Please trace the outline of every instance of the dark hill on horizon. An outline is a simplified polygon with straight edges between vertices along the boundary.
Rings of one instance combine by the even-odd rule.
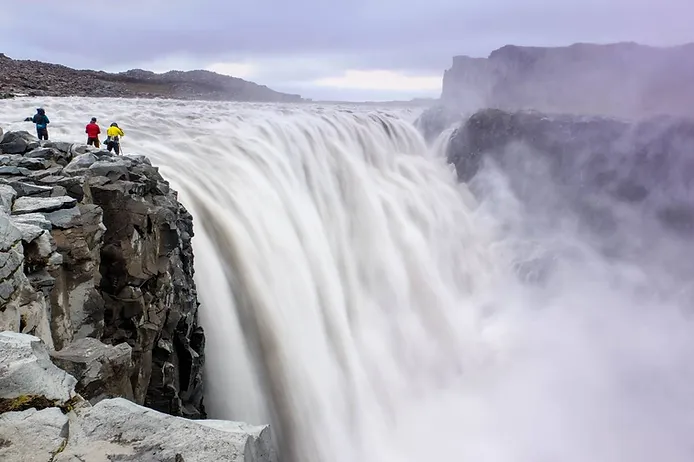
[[[151,98],[165,98],[189,100],[237,101],[256,102],[299,102],[303,100],[300,96],[278,92],[264,86],[238,78],[203,70],[185,71],[171,71],[160,74],[139,69],[135,69],[118,73],[109,73],[102,71],[72,69],[66,66],[31,60],[14,60],[0,53],[0,95],[61,96]]]

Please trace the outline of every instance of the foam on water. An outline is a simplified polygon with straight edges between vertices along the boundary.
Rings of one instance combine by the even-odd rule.
[[[147,154],[172,183],[195,218],[194,245],[202,321],[207,335],[206,403],[211,417],[246,420],[255,423],[272,422],[284,461],[394,462],[407,461],[546,462],[612,462],[691,461],[694,456],[693,429],[694,336],[682,297],[645,296],[640,289],[649,264],[607,260],[578,234],[533,233],[532,240],[520,230],[529,218],[499,171],[484,173],[493,194],[475,199],[444,162],[442,140],[429,149],[411,124],[413,114],[336,107],[78,99],[0,101],[0,126],[6,129],[33,128],[17,121],[31,114],[37,102],[47,108],[53,139],[80,140],[89,117],[98,116],[103,128],[114,119],[125,130],[124,153]],[[517,268],[554,254],[541,284],[525,283]]]

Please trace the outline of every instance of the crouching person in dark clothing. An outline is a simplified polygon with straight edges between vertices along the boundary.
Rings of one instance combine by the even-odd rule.
[[[109,152],[115,150],[116,155],[120,155],[120,137],[124,136],[123,130],[118,127],[117,123],[112,123],[107,130],[107,134],[106,147]]]
[[[24,119],[29,122],[36,124],[37,135],[40,140],[48,140],[48,135],[47,126],[50,122],[43,108],[38,108],[36,114],[32,117]]]

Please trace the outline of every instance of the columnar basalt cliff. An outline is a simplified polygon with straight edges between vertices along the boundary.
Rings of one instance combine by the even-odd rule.
[[[144,156],[117,156],[81,145],[57,142],[39,142],[27,132],[9,132],[0,137],[0,329],[35,335],[45,343],[55,362],[75,376],[79,393],[93,402],[112,397],[124,397],[169,414],[198,418],[205,418],[202,394],[202,369],[204,361],[204,333],[197,320],[198,301],[193,276],[192,219],[168,184]]]
[[[0,53],[0,98],[20,94],[36,96],[132,97],[143,98],[165,98],[228,101],[289,102],[299,102],[303,100],[299,95],[281,93],[264,86],[238,78],[203,70],[187,71],[172,71],[161,74],[138,69],[117,73],[88,70],[77,70],[65,66],[37,61],[12,59]]]
[[[663,48],[658,48],[629,43],[602,45],[578,43],[567,47],[528,47],[508,45],[494,51],[487,58],[453,57],[453,66],[444,73],[441,101],[468,112],[489,107],[510,110],[531,109],[548,112],[602,115],[633,118],[657,114],[694,115],[694,44]]]

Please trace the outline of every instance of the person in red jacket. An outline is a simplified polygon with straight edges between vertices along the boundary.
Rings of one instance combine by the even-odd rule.
[[[87,145],[93,145],[97,148],[101,147],[100,146],[99,135],[101,133],[99,125],[97,124],[97,120],[94,116],[86,127],[85,131],[88,137],[87,140]]]

